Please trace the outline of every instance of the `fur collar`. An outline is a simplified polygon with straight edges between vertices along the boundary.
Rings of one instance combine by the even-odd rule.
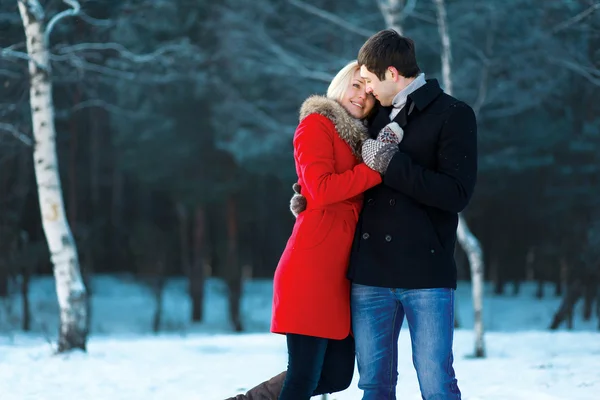
[[[336,101],[323,96],[313,95],[308,98],[302,105],[300,111],[299,120],[301,121],[310,114],[317,113],[326,117],[332,121],[340,138],[346,142],[350,147],[355,157],[362,162],[361,151],[362,142],[369,137],[367,127],[359,120],[353,117]]]

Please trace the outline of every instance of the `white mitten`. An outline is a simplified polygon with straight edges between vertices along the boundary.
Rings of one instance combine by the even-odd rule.
[[[377,137],[377,141],[385,143],[398,144],[402,141],[404,133],[403,130],[397,122],[391,122],[381,129]]]

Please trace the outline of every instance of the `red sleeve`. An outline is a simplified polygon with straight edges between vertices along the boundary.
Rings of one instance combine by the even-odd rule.
[[[360,163],[350,170],[337,174],[334,169],[334,139],[333,135],[337,134],[330,120],[318,114],[311,114],[302,120],[296,131],[294,139],[294,149],[296,161],[306,190],[316,205],[325,205],[342,201],[349,199],[380,183],[382,179],[379,173],[371,169],[365,163]]]

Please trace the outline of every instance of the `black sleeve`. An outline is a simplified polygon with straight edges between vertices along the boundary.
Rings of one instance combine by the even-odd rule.
[[[420,203],[433,207],[452,212],[461,212],[467,205],[473,193],[477,172],[477,128],[476,119],[472,108],[462,102],[454,106],[443,127],[439,138],[437,150],[437,170],[427,169],[413,162],[409,156],[404,153],[399,152],[393,157],[383,178],[383,183],[388,186],[413,198]]]

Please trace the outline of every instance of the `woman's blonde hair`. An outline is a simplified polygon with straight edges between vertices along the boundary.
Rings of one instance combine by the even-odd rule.
[[[359,69],[360,67],[357,61],[353,60],[341,69],[336,75],[331,82],[327,90],[327,98],[337,101],[341,101],[347,90],[354,75],[355,71]]]

